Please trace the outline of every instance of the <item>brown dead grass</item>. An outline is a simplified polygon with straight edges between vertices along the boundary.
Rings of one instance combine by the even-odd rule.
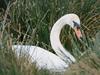
[[[100,75],[100,59],[94,54],[96,53],[92,53],[87,56],[89,57],[85,57],[81,58],[81,60],[75,64],[71,65],[70,69],[67,70],[65,74],[66,75]]]

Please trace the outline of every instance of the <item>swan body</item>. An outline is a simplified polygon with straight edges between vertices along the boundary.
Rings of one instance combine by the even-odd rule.
[[[68,66],[68,64],[67,64],[56,55],[42,48],[36,46],[24,45],[13,45],[13,49],[17,50],[15,51],[17,54],[17,56],[20,56],[22,54],[27,54],[27,52],[30,56],[31,54],[31,61],[35,63],[36,63],[36,65],[39,69],[43,68],[41,69],[46,69],[56,71],[64,71]]]
[[[57,54],[54,54],[44,49],[37,46],[25,45],[13,45],[12,47],[13,51],[14,49],[18,57],[20,54],[20,52],[24,53],[29,55],[33,63],[34,62],[35,62],[37,67],[40,69],[47,69],[51,71],[51,70],[54,71],[59,71],[57,72],[62,71],[64,71],[68,68],[70,64],[74,63],[76,60],[67,50],[64,50],[66,49],[62,46],[59,38],[61,30],[65,25],[70,25],[70,27],[73,27],[71,28],[76,29],[75,31],[78,38],[82,37],[81,36],[81,34],[78,28],[80,27],[80,21],[79,17],[75,14],[69,14],[62,16],[54,25],[52,28],[50,35],[50,39],[52,48],[53,48],[56,53]]]

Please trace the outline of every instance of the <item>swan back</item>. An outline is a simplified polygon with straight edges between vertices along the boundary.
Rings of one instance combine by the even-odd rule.
[[[37,64],[35,65],[40,69],[46,69],[54,71],[65,71],[66,69],[69,65],[67,64],[56,55],[42,48],[36,46],[22,45],[14,45],[13,44],[12,49],[15,50],[15,54],[16,53],[18,57],[22,54],[27,54],[25,55],[29,54],[29,60],[30,58],[32,62]]]

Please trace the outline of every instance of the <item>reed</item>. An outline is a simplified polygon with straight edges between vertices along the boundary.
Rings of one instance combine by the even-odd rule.
[[[98,0],[16,0],[13,2],[9,2],[7,8],[5,12],[4,11],[0,12],[0,61],[0,75],[52,75],[46,70],[41,70],[39,71],[35,66],[35,62],[33,65],[29,60],[27,56],[23,56],[19,58],[17,58],[15,54],[11,49],[11,45],[14,44],[36,45],[46,49],[52,52],[54,52],[51,47],[49,38],[51,29],[56,20],[65,14],[72,13],[78,14],[81,20],[81,26],[83,37],[83,41],[79,41],[76,37],[75,34],[72,29],[68,26],[67,26],[62,29],[61,36],[61,41],[64,47],[70,51],[75,57],[77,60],[77,62],[71,66],[65,74],[72,75],[99,75],[100,73],[100,50],[99,45],[100,47],[100,42],[98,42],[100,39],[98,38],[100,35],[99,35],[96,37],[96,34],[99,33],[100,27],[100,1]],[[59,74],[53,73],[54,75],[58,75]]]

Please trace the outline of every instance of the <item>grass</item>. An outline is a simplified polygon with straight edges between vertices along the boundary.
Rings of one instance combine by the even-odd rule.
[[[37,45],[48,50],[52,52],[54,52],[51,47],[49,37],[51,29],[56,20],[65,14],[71,13],[75,13],[78,14],[81,20],[82,31],[83,37],[83,42],[79,41],[76,37],[72,29],[67,26],[63,28],[63,29],[61,33],[61,41],[65,48],[67,49],[76,57],[77,61],[75,64],[71,65],[71,66],[65,74],[72,75],[99,75],[100,73],[100,51],[99,46],[100,42],[98,42],[100,39],[98,38],[100,35],[96,35],[100,33],[99,31],[100,29],[100,1],[98,0],[47,0],[17,0],[14,2],[9,3],[7,9],[4,14],[4,11],[0,12],[0,60],[3,60],[1,61],[0,62],[0,75],[50,75],[50,73],[46,70],[42,70],[38,71],[34,64],[30,64],[30,61],[26,58],[28,57],[20,57],[18,60],[16,56],[13,51],[12,53],[11,46],[12,44],[16,44]],[[55,73],[54,73],[54,75],[59,75]]]

